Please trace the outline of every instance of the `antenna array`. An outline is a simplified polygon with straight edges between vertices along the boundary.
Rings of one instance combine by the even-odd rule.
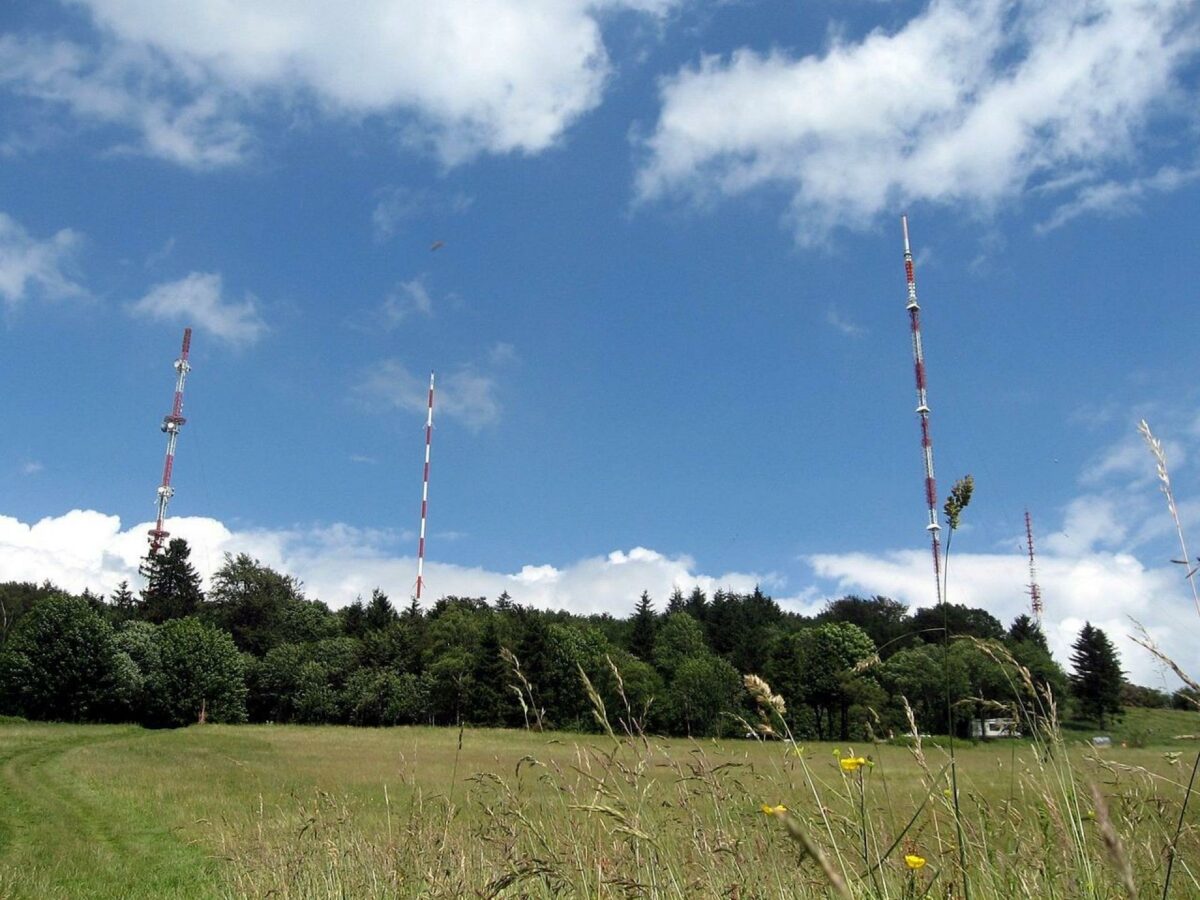
[[[174,363],[177,379],[171,412],[163,418],[161,429],[167,436],[167,446],[161,483],[157,490],[157,511],[155,527],[149,531],[150,538],[149,557],[154,557],[162,548],[164,541],[170,535],[163,529],[168,504],[175,490],[171,486],[175,451],[180,430],[187,420],[182,416],[184,386],[190,367],[189,358],[191,335],[191,328],[185,328],[180,356]]]
[[[1027,590],[1031,599],[1031,607],[1034,618],[1038,625],[1042,624],[1043,603],[1037,577],[1031,516],[1028,510],[1025,510],[1025,517],[1027,544],[1029,561],[1030,581]]]

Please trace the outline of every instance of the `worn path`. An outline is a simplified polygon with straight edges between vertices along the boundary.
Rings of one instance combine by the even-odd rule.
[[[164,817],[151,801],[134,805],[87,776],[84,756],[154,738],[152,733],[133,727],[78,727],[29,724],[0,726],[0,898],[208,897],[218,893],[213,878],[213,865],[199,848],[186,844],[162,824]]]

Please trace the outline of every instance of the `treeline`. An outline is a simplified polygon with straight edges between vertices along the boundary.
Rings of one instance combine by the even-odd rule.
[[[1104,690],[1095,690],[1095,653],[1082,659],[1071,679],[1051,657],[1039,628],[1024,615],[1006,629],[985,610],[955,606],[914,611],[885,597],[836,599],[812,619],[787,612],[764,593],[674,592],[659,610],[645,593],[629,617],[582,616],[525,607],[504,594],[494,599],[445,596],[425,610],[412,601],[399,611],[381,591],[336,611],[305,597],[299,582],[244,555],[227,558],[204,594],[184,541],[177,539],[147,565],[147,586],[136,596],[125,583],[109,597],[68,595],[50,585],[0,584],[0,713],[36,719],[179,726],[202,720],[223,722],[333,723],[372,726],[425,723],[596,730],[589,681],[617,726],[696,736],[742,733],[754,718],[744,691],[742,674],[761,674],[786,701],[788,723],[798,738],[843,739],[908,731],[905,697],[922,731],[967,733],[971,718],[1003,714],[1017,699],[1034,700],[1012,661],[1026,668],[1036,689],[1049,691],[1061,705],[1072,695],[1080,714],[1102,721],[1122,706],[1122,682],[1115,654],[1100,654]],[[1125,701],[1153,699],[1146,689],[1125,686]]]

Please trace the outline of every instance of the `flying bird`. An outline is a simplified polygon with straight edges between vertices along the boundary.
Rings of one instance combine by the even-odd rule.
[[[440,249],[444,246],[444,240],[436,240],[431,244],[430,249],[431,252],[436,251]]]

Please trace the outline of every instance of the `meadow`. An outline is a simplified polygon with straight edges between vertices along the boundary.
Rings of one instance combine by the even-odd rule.
[[[823,897],[1025,897],[1159,896],[1196,743],[1176,735],[1200,730],[1192,713],[1132,710],[1112,732],[1113,747],[1091,748],[1084,733],[1060,732],[1055,741],[1018,739],[955,748],[964,855],[959,855],[946,749],[933,743],[842,745],[775,741],[659,739],[652,736],[406,727],[195,726],[178,730],[9,722],[0,724],[0,897]],[[1170,896],[1200,897],[1200,824],[1192,806],[1178,840]]]

